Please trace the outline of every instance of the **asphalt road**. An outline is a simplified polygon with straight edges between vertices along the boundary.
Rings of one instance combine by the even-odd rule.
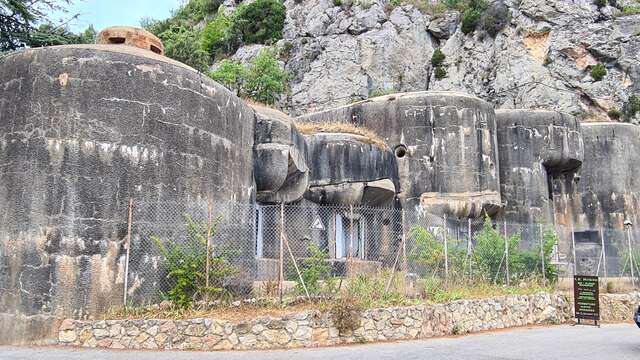
[[[444,338],[415,341],[347,346],[331,348],[313,348],[277,351],[247,352],[158,352],[142,351],[136,352],[95,350],[47,347],[0,347],[0,360],[38,360],[43,359],[76,360],[122,360],[126,359],[145,360],[269,360],[306,359],[314,360],[345,359],[441,360],[448,359],[559,359],[563,360],[582,359],[631,359],[636,360],[640,359],[640,329],[633,325],[605,325],[601,328],[561,326],[556,327],[521,329],[477,334],[453,338]]]

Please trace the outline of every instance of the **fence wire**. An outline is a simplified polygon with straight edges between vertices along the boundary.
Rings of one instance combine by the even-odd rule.
[[[141,305],[159,302],[169,297],[180,286],[181,271],[191,267],[191,284],[196,286],[199,298],[215,301],[231,295],[235,298],[295,294],[308,296],[321,294],[329,287],[339,287],[343,279],[364,274],[400,274],[410,281],[439,281],[443,283],[461,283],[480,280],[490,283],[512,285],[532,276],[547,282],[577,274],[622,278],[638,284],[640,248],[634,229],[573,229],[542,224],[517,224],[481,219],[459,219],[417,211],[387,208],[305,205],[255,205],[193,201],[191,202],[139,202],[134,204],[131,219],[130,251],[128,256],[124,302],[129,305]]]

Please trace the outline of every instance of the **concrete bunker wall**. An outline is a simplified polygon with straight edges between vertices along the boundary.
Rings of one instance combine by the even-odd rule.
[[[0,293],[0,311],[24,314],[48,314],[81,317],[95,314],[113,303],[121,304],[128,200],[132,196],[141,202],[172,201],[182,203],[209,197],[221,201],[250,202],[254,196],[254,183],[252,173],[255,114],[250,108],[224,88],[185,65],[140,49],[105,45],[53,47],[20,51],[0,59],[0,206],[0,282],[4,290]],[[133,272],[140,259],[131,258]]]
[[[509,222],[532,224],[542,222],[548,225],[554,225],[553,195],[554,179],[567,177],[572,178],[583,162],[584,150],[579,121],[572,116],[556,112],[524,110],[498,110],[496,114],[498,126],[497,135],[500,159],[500,183],[502,199],[505,205],[501,216]]]
[[[394,94],[357,103],[343,107],[300,117],[300,121],[344,121],[371,129],[384,138],[390,148],[394,149],[397,159],[400,184],[399,197],[404,206],[422,206],[434,212],[445,212],[458,217],[480,216],[483,209],[493,213],[499,208],[500,204],[497,146],[495,141],[496,131],[495,114],[491,105],[474,97],[461,94],[445,92],[420,92],[416,93]]]

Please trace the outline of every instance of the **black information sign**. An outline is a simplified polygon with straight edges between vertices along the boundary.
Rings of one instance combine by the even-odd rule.
[[[599,310],[599,280],[597,276],[588,276],[576,275],[574,278],[574,291],[575,315],[578,320],[579,325],[581,319],[595,321],[596,325],[600,319]]]

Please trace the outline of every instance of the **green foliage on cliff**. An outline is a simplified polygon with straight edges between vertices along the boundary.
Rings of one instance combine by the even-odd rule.
[[[229,60],[223,60],[215,71],[211,72],[210,77],[219,82],[240,96],[247,97],[264,104],[273,105],[286,90],[287,86],[288,74],[282,67],[278,61],[274,51],[265,49],[248,64],[244,65],[233,62]]]
[[[243,43],[248,44],[256,43],[267,44],[273,43],[281,38],[286,14],[286,8],[281,0],[257,0],[248,4],[243,4],[238,7],[233,15],[230,28],[231,33],[242,39]]]
[[[204,72],[214,57],[225,56],[232,53],[241,45],[254,43],[271,44],[281,38],[285,20],[286,10],[282,0],[259,0],[246,4],[240,4],[233,13],[226,15],[222,6],[223,0],[191,0],[176,11],[172,17],[164,20],[143,19],[141,23],[144,28],[158,36],[164,42],[166,55]],[[206,22],[204,28],[200,30],[202,22]]]
[[[591,68],[590,76],[591,75],[595,82],[600,81],[607,75],[607,71],[604,65],[600,63]]]
[[[446,58],[446,57],[442,51],[438,48],[434,52],[431,59],[431,64],[435,67],[441,66]]]
[[[634,94],[630,96],[623,106],[622,111],[624,118],[625,122],[630,122],[640,111],[640,96]]]

